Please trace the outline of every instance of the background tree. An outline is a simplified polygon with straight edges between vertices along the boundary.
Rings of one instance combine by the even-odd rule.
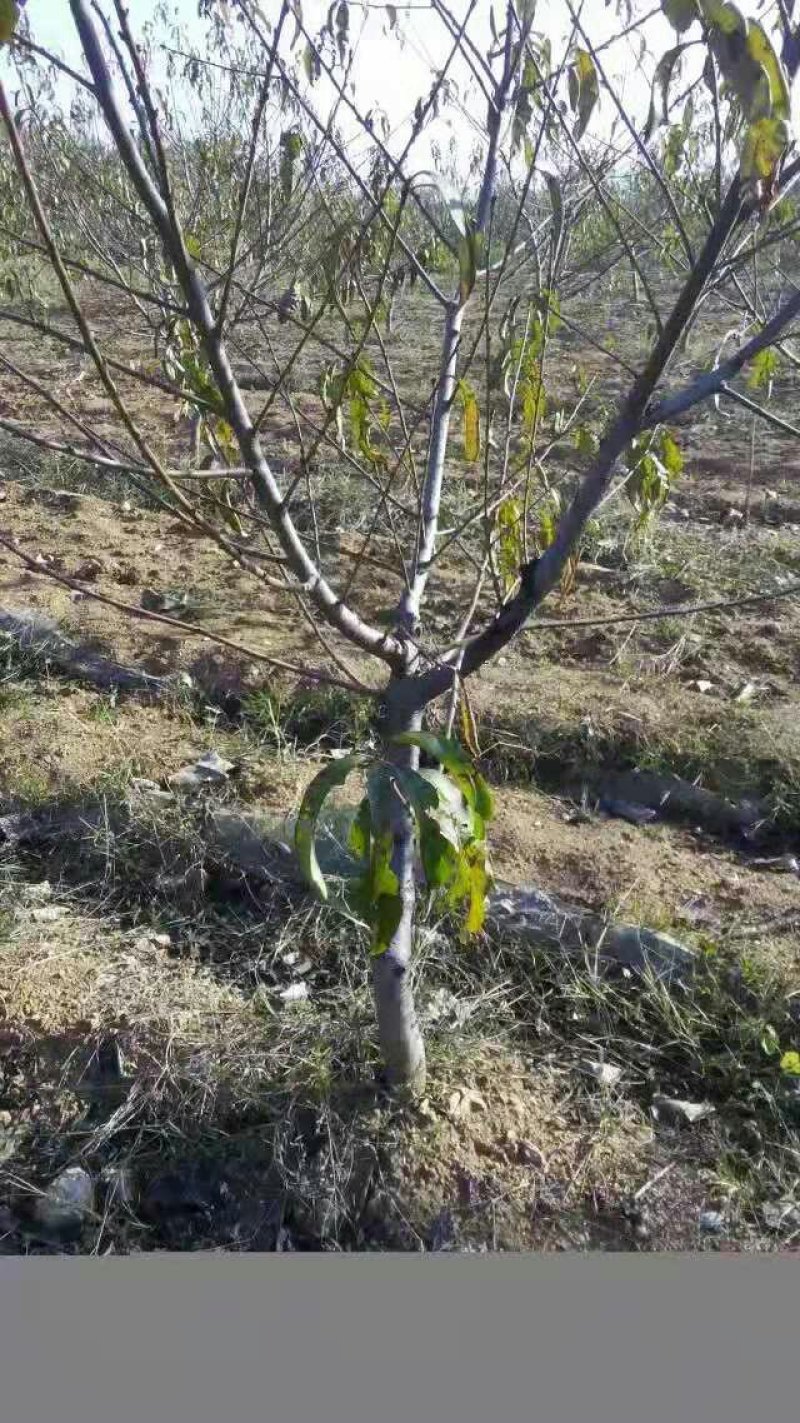
[[[206,46],[177,31],[162,11],[138,31],[123,0],[65,0],[83,55],[76,69],[37,42],[35,2],[19,25],[19,6],[1,0],[0,18],[18,88],[0,88],[8,151],[0,177],[0,254],[8,320],[87,358],[105,405],[103,421],[79,418],[65,397],[0,353],[0,366],[28,395],[23,416],[2,414],[0,428],[88,462],[111,481],[123,474],[270,591],[311,626],[322,654],[317,669],[292,669],[374,699],[381,717],[376,752],[335,759],[309,787],[296,826],[297,853],[319,894],[328,893],[314,853],[314,825],[329,790],[357,771],[367,784],[350,836],[357,873],[348,890],[351,909],[370,925],[380,1046],[392,1080],[419,1090],[426,1061],[409,978],[418,897],[430,893],[479,931],[491,875],[486,846],[492,798],[477,768],[466,682],[526,627],[549,594],[574,590],[581,549],[600,509],[624,494],[644,529],[664,502],[683,462],[673,422],[703,399],[731,400],[774,422],[768,406],[733,383],[747,367],[751,385],[768,387],[778,359],[797,362],[790,339],[800,300],[787,274],[799,229],[790,191],[800,167],[792,154],[790,93],[799,39],[791,0],[761,21],[720,0],[662,0],[673,36],[665,52],[654,48],[660,20],[648,6],[621,2],[611,34],[599,31],[596,8],[566,0],[556,21],[527,0],[496,10],[431,0],[437,43],[430,84],[397,132],[352,80],[369,33],[381,25],[404,62],[402,7],[335,3],[314,26],[297,1],[200,5]],[[611,350],[614,303],[641,303],[641,344],[635,360],[618,358],[620,394],[613,408],[595,400],[586,356]],[[400,372],[395,362],[397,331],[412,320],[438,332],[438,368],[427,389],[424,371]],[[697,316],[710,302],[729,314],[736,347],[688,354]],[[136,398],[143,387],[166,398],[192,428],[192,441],[149,429]],[[570,337],[577,351],[569,390],[550,381],[552,343]],[[324,528],[330,489],[346,525],[351,510],[351,548],[332,550]],[[394,581],[392,610],[384,617],[366,575],[375,567]],[[636,71],[649,100],[640,115],[619,81],[620,64]],[[569,308],[594,290],[597,329],[577,325]],[[124,342],[99,336],[98,297]],[[290,456],[276,444],[277,413],[292,429]],[[70,321],[53,312],[56,289]],[[455,143],[441,150],[449,120]]]

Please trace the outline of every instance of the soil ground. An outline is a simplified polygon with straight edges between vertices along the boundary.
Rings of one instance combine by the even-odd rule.
[[[6,647],[0,695],[0,813],[71,806],[92,831],[39,851],[3,848],[0,923],[0,1250],[109,1252],[148,1249],[766,1249],[789,1246],[799,1230],[797,1080],[778,1065],[798,1044],[796,1005],[800,991],[800,880],[789,868],[755,863],[796,854],[800,837],[800,599],[782,598],[661,622],[580,627],[575,621],[780,588],[800,575],[800,456],[773,431],[761,440],[751,481],[743,425],[704,414],[684,423],[685,471],[652,536],[632,549],[627,528],[609,524],[587,555],[573,595],[542,610],[559,628],[533,627],[469,687],[486,769],[498,788],[492,855],[498,877],[551,891],[610,916],[662,929],[699,950],[699,981],[665,988],[611,977],[507,941],[460,948],[444,924],[427,923],[420,938],[420,1002],[431,1054],[429,1097],[412,1111],[386,1099],[380,1089],[363,943],[351,925],[301,899],[221,885],[204,847],[203,814],[219,802],[286,816],[328,749],[369,735],[366,715],[337,694],[309,694],[304,678],[271,674],[260,655],[307,666],[326,658],[289,597],[261,586],[118,481],[106,484],[73,467],[37,459],[16,441],[4,445],[0,527],[28,557],[136,609],[145,590],[189,595],[193,622],[250,648],[242,654],[74,594],[0,550],[0,608],[46,612],[71,636],[152,672],[189,672],[200,695],[185,703],[103,693],[75,685]],[[735,802],[757,800],[772,833],[763,851],[685,820],[634,825],[602,809],[602,775],[635,766],[693,780]],[[71,1243],[37,1229],[35,1203],[60,1169],[80,1163],[96,1181],[95,1212]],[[211,748],[237,763],[230,784],[191,803],[135,800],[137,777],[158,783]],[[392,605],[394,575],[371,568],[361,593],[368,613]],[[445,567],[431,597],[436,619],[460,605],[459,571]],[[694,1125],[657,1108],[658,1093],[714,1108]],[[329,570],[340,575],[359,533],[348,525],[329,544]],[[141,418],[176,441],[168,403],[155,399]],[[88,380],[73,397],[81,417],[103,418]],[[110,1041],[119,1049],[116,1072],[98,1085],[96,1064]],[[222,688],[243,703],[236,718],[217,705]],[[788,378],[775,407],[790,409],[795,392]],[[305,1001],[280,997],[295,982],[307,984]],[[602,1080],[597,1061],[620,1068],[613,1083]],[[729,515],[742,510],[752,483],[751,522]],[[113,829],[120,806],[129,806],[125,834]],[[348,653],[351,666],[374,679],[366,661]]]

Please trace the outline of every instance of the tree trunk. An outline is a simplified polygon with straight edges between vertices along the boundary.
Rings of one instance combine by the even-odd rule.
[[[425,1049],[416,1013],[409,977],[414,940],[416,895],[414,829],[413,820],[399,797],[394,797],[388,823],[393,839],[392,867],[398,879],[403,903],[402,917],[387,950],[373,961],[372,978],[380,1047],[389,1083],[415,1095],[423,1092],[426,1079]],[[418,754],[415,748],[392,746],[389,738],[401,732],[419,729],[421,714],[398,713],[394,707],[391,688],[387,700],[385,757],[391,763],[416,769]]]

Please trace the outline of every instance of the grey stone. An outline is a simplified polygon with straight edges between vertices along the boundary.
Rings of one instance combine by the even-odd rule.
[[[724,1233],[726,1221],[721,1212],[714,1210],[708,1209],[701,1212],[698,1219],[698,1224],[701,1231],[706,1234],[713,1234],[718,1235]]]
[[[66,1239],[78,1236],[94,1210],[95,1202],[95,1188],[91,1175],[79,1165],[68,1168],[53,1180],[43,1195],[36,1198],[33,1204],[32,1214],[35,1224],[47,1234]]]
[[[568,954],[596,951],[598,959],[614,961],[632,969],[640,970],[648,967],[660,977],[670,978],[692,971],[696,957],[690,949],[664,934],[638,926],[624,925],[608,925],[601,917],[562,903],[554,897],[532,888],[504,886],[498,888],[490,895],[487,910],[488,927],[512,933],[534,944],[556,947]]]
[[[670,1098],[661,1094],[656,1094],[652,1100],[651,1112],[656,1120],[664,1120],[692,1125],[714,1114],[715,1108],[708,1102],[696,1103],[685,1100]]]

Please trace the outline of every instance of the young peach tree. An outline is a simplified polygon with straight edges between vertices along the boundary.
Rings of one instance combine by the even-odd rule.
[[[797,363],[790,339],[800,300],[782,265],[799,227],[789,190],[800,169],[793,152],[791,94],[800,37],[792,0],[769,11],[719,0],[621,0],[617,3],[431,0],[423,16],[430,73],[421,84],[413,39],[420,6],[286,0],[202,0],[185,33],[159,5],[144,25],[122,0],[55,0],[78,56],[69,62],[44,43],[41,1],[0,0],[0,36],[5,43],[0,109],[6,136],[0,214],[4,329],[25,329],[48,349],[77,356],[103,401],[104,419],[78,413],[69,394],[0,352],[7,388],[0,430],[89,464],[112,485],[122,472],[272,595],[289,623],[301,616],[320,645],[319,666],[276,665],[372,698],[381,711],[378,751],[332,759],[308,787],[296,824],[296,850],[312,886],[328,894],[314,851],[316,821],[331,789],[359,770],[367,783],[349,838],[357,868],[350,903],[369,926],[380,1050],[392,1081],[417,1091],[425,1081],[425,1055],[409,977],[419,895],[438,897],[471,934],[481,929],[491,874],[486,844],[492,797],[477,767],[467,681],[535,620],[548,595],[574,589],[586,527],[613,498],[627,498],[641,522],[661,508],[683,462],[673,422],[702,401],[727,400],[776,421],[756,387],[769,381],[777,356]],[[687,373],[687,344],[706,305],[722,305],[739,325],[736,349],[702,353]],[[621,357],[604,325],[613,306],[633,299],[641,309],[638,350]],[[194,434],[183,449],[154,432],[143,394],[189,419]],[[385,56],[419,88],[393,116],[377,102]],[[352,546],[332,548],[319,529],[334,479],[341,522],[358,503]],[[585,360],[610,360],[623,387],[615,402],[597,402]],[[390,617],[376,609],[371,568],[394,584]],[[567,338],[574,358],[570,385],[557,374],[555,358]],[[403,364],[435,333],[437,361]],[[278,414],[293,432],[290,458],[274,436]],[[116,348],[115,332],[140,343],[134,360]],[[456,591],[460,603],[447,627],[443,594]],[[757,255],[770,282],[753,278]],[[735,383],[746,370],[755,395]]]

